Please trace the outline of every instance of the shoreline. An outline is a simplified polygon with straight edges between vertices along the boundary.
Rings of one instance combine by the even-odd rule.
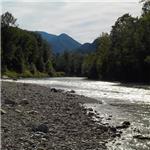
[[[97,100],[74,94],[70,92],[62,92],[61,90],[51,89],[43,86],[32,84],[10,82],[1,81],[1,85],[2,91],[1,104],[2,102],[1,108],[2,120],[1,126],[2,134],[2,149],[20,150],[21,148],[27,150],[37,149],[40,150],[52,150],[50,149],[64,150],[62,149],[69,150],[73,149],[75,150],[84,149],[82,150],[91,149],[107,149],[106,144],[111,141],[116,137],[120,135],[116,128],[108,125],[103,125],[100,117],[95,114],[92,109],[86,109],[82,104],[89,102],[97,102]],[[93,117],[99,118],[97,122],[93,118]]]

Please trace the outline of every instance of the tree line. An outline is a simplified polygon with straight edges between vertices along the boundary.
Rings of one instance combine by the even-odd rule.
[[[134,82],[150,82],[150,1],[146,1],[144,4],[142,9],[143,11],[142,15],[138,19],[138,17],[135,18],[128,14],[124,14],[123,16],[119,17],[115,23],[112,27],[110,34],[106,33],[102,33],[102,35],[98,38],[99,42],[98,46],[97,51],[89,55],[85,56],[82,66],[82,71],[83,75],[88,77],[91,79],[110,80],[114,80]]]
[[[31,32],[18,28],[18,25],[16,25],[16,19],[8,12],[2,15],[2,19],[1,23],[2,29],[1,34],[2,32],[2,49],[1,53],[2,59],[2,73],[5,73],[9,71],[13,71],[21,74],[25,73],[31,75],[38,74],[42,73],[51,76],[85,76],[90,79],[103,80],[134,82],[150,82],[150,2],[149,0],[143,3],[142,13],[140,17],[133,17],[129,14],[125,14],[117,19],[110,33],[102,33],[101,36],[96,39],[96,44],[97,48],[96,51],[90,53],[70,52],[65,52],[61,54],[53,54],[50,47],[47,42],[43,40],[39,34],[35,32]]]
[[[34,32],[32,32],[20,29],[16,23],[17,19],[13,17],[11,13],[7,12],[1,16],[1,64],[1,68],[2,74],[5,74],[11,76],[16,76],[17,74],[20,76],[35,76],[48,75],[52,76],[52,75],[54,71],[52,63],[52,57],[51,50],[48,44],[43,40],[42,39],[40,35]]]

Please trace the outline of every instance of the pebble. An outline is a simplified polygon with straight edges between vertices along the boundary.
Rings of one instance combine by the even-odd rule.
[[[38,111],[32,110],[26,112],[29,114],[38,114]]]
[[[32,127],[32,131],[36,132],[40,131],[39,132],[47,133],[48,131],[48,126],[45,124],[41,124],[37,126],[34,126]]]
[[[4,132],[4,128],[2,129],[3,134],[2,141],[4,149],[21,150],[19,149],[26,150],[50,150],[48,149],[65,150],[79,150],[77,149],[87,150],[106,149],[105,143],[112,139],[112,135],[119,132],[111,131],[108,123],[106,126],[101,124],[101,118],[98,123],[92,118],[96,117],[95,113],[91,108],[90,111],[83,107],[83,103],[87,101],[93,101],[93,99],[87,98],[83,96],[79,96],[74,94],[60,92],[54,93],[57,89],[53,90],[48,88],[30,84],[14,83],[8,83],[4,82],[2,88],[4,98],[11,97],[18,105],[13,110],[10,104],[8,108],[4,102],[4,108],[6,107],[8,111],[7,114],[2,116],[3,121],[2,124],[4,126],[8,129],[8,133]],[[15,115],[14,110],[19,113],[22,110],[21,115]],[[20,139],[21,136],[24,139]]]
[[[19,104],[24,105],[22,106],[29,104],[29,101],[28,100],[24,98]]]
[[[2,115],[7,113],[4,109],[0,108],[1,113]]]
[[[21,110],[17,109],[15,109],[16,112],[21,113]]]

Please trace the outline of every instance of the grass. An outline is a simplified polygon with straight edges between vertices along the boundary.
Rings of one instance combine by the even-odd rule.
[[[32,78],[30,77],[35,78],[49,77],[49,75],[47,73],[37,72],[33,74],[29,71],[27,70],[22,73],[18,73],[14,71],[7,70],[7,72],[6,70],[3,74],[2,72],[2,76],[6,76],[10,78],[17,78],[21,77],[26,78]]]

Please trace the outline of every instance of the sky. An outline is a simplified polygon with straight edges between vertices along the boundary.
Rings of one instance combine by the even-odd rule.
[[[62,33],[66,33],[81,43],[91,42],[95,39],[100,36],[102,32],[110,32],[111,28],[119,16],[120,18],[123,14],[128,13],[135,17],[140,16],[142,4],[137,0],[2,0],[1,7],[2,14],[7,11],[11,12],[17,19],[17,24],[19,24],[19,27],[23,29],[35,31],[44,31],[49,33],[58,35]]]

